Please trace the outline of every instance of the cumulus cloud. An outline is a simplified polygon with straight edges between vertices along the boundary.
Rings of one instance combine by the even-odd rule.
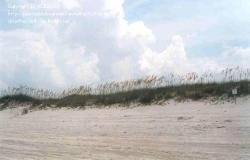
[[[79,1],[77,0],[69,0],[71,1],[67,0],[58,0],[58,2],[62,4],[65,8],[69,9],[78,8],[79,6]]]
[[[42,35],[24,30],[17,30],[13,31],[6,32],[0,32],[0,37],[2,38],[0,42],[1,53],[0,56],[0,69],[1,81],[7,84],[11,85],[15,85],[26,84],[44,87],[47,85],[49,86],[53,85],[57,86],[63,84],[63,78],[60,71],[57,67],[55,63],[54,54],[47,44]]]
[[[99,75],[99,79],[103,80],[114,79],[118,78],[117,73],[113,71],[114,64],[120,65],[124,64],[124,59],[133,59],[134,62],[130,61],[132,63],[137,63],[139,55],[148,45],[154,41],[154,36],[151,30],[145,26],[145,24],[141,21],[130,23],[125,19],[122,6],[123,1],[115,1],[115,3],[112,1],[103,0],[99,3],[104,5],[102,7],[98,6],[94,7],[90,3],[89,5],[90,7],[85,6],[85,10],[91,10],[101,12],[105,12],[112,13],[105,16],[99,16],[83,17],[80,21],[76,21],[67,26],[64,33],[61,34],[61,39],[72,48],[81,46],[85,47],[87,53],[91,52],[95,53],[99,60],[98,66],[100,74]],[[130,75],[134,74],[133,70],[137,70],[131,66],[137,67],[136,65],[130,65]],[[123,66],[119,66],[118,68],[124,68]],[[125,61],[128,63],[128,60]]]
[[[81,47],[79,48],[77,48],[71,51],[71,53],[70,58],[67,54],[64,58],[64,65],[66,66],[61,66],[61,68],[65,68],[62,70],[64,71],[67,78],[67,81],[71,82],[74,81],[74,85],[88,84],[91,83],[99,81],[99,73],[98,64],[99,60],[96,54],[91,54],[87,55],[85,49],[86,48]]]
[[[126,57],[122,59],[117,62],[114,62],[112,65],[112,73],[114,76],[116,80],[126,80],[134,78],[135,72],[136,64],[135,64],[133,59],[129,57]]]
[[[219,58],[220,62],[217,62],[224,66],[232,67],[239,66],[249,68],[250,66],[250,47],[242,48],[244,47],[232,47],[225,49],[225,50]]]
[[[181,36],[174,36],[170,44],[163,52],[159,53],[155,52],[149,48],[142,54],[140,59],[139,61],[141,70],[144,71],[149,74],[161,74],[165,72],[175,72],[177,73],[185,71],[190,65],[187,59],[186,53],[185,51],[184,44],[183,40]]]
[[[188,72],[196,72],[201,73],[209,70],[212,71],[216,71],[228,68],[240,66],[242,67],[249,68],[250,66],[249,61],[250,63],[250,48],[234,47],[228,48],[221,54],[214,57],[194,57],[190,58],[187,53],[185,49],[185,43],[182,37],[176,34],[172,39],[168,47],[164,51],[160,52],[156,52],[149,48],[145,50],[145,51],[141,56],[139,60],[140,68],[145,74],[151,74],[164,75],[164,73],[168,73],[172,72],[180,74],[184,74]]]
[[[8,86],[6,84],[1,81],[0,82],[0,88],[6,88]]]
[[[97,83],[109,80],[122,80],[150,74],[154,74],[163,75],[169,72],[183,73],[191,71],[201,71],[205,68],[216,69],[227,66],[241,64],[249,66],[250,56],[250,48],[229,48],[222,54],[215,58],[190,58],[185,48],[185,41],[182,35],[177,35],[173,36],[170,42],[161,53],[152,48],[157,39],[151,29],[147,27],[143,21],[128,22],[125,18],[123,7],[123,0],[74,0],[70,1],[62,0],[55,1],[46,1],[48,4],[56,6],[61,10],[73,10],[96,13],[105,13],[105,17],[102,14],[80,17],[68,24],[36,24],[32,27],[27,27],[23,29],[18,29],[3,31],[0,32],[0,87],[24,84],[30,85],[36,87],[62,87],[90,83]]]

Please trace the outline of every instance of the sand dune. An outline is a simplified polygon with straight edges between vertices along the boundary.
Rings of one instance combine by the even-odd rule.
[[[120,160],[124,159],[139,160],[188,160],[205,159],[250,160],[250,101],[246,98],[241,98],[237,104],[228,103],[213,105],[202,102],[191,102],[179,103],[171,102],[162,106],[154,105],[142,107],[130,108],[115,108],[76,110],[68,109],[35,111],[25,115],[20,115],[20,109],[9,109],[0,112],[0,160],[18,160],[22,159],[27,160],[47,159],[50,160],[78,160],[82,159],[91,160]]]

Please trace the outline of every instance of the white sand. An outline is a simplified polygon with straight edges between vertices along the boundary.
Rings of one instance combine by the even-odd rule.
[[[152,106],[132,108],[128,109],[124,108],[98,109],[78,110],[69,110],[65,109],[36,111],[25,115],[21,115],[15,110],[7,110],[0,112],[0,160],[35,160],[40,159],[57,160],[78,160],[82,159],[95,160],[121,160],[125,159],[138,160],[155,160],[159,159],[166,160],[194,160],[198,159],[221,160],[250,160],[250,100],[246,100],[242,98],[237,105],[228,103],[219,105],[210,105],[203,102],[193,102],[176,104],[173,102],[167,105],[161,106]]]

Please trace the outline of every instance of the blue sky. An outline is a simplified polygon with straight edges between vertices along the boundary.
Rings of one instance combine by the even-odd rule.
[[[143,21],[156,35],[158,39],[158,47],[163,49],[173,35],[178,34],[195,36],[195,37],[186,48],[190,54],[198,56],[219,54],[225,47],[236,45],[237,46],[247,47],[250,43],[250,17],[250,2],[247,0],[203,0],[204,1],[196,0],[180,0],[176,1],[170,0],[159,0],[155,1],[149,0],[125,0],[123,5],[126,19],[131,22],[136,21]],[[13,25],[8,25],[7,5],[6,1],[1,1],[0,4],[1,17],[0,22],[0,30],[6,30],[20,28],[24,25],[19,24]],[[22,0],[17,0],[16,2],[22,3]]]
[[[159,0],[155,1],[147,0],[140,0],[136,1],[132,0],[126,0],[124,5],[125,7],[126,16],[130,21],[143,20],[153,31],[161,39],[163,44],[173,35],[178,34],[193,34],[196,36],[187,47],[189,53],[196,55],[210,55],[219,54],[223,48],[234,45],[246,47],[250,44],[250,27],[250,1],[246,0],[201,0],[179,0],[175,1],[171,0]],[[165,31],[162,29],[166,28]]]
[[[228,67],[238,66],[245,67],[250,67],[250,0],[245,0],[139,0],[53,0],[44,0],[44,4],[55,7],[55,10],[38,9],[34,12],[51,11],[68,13],[73,12],[80,12],[85,14],[80,17],[62,17],[71,21],[67,23],[52,23],[38,22],[34,24],[9,24],[10,17],[8,15],[7,0],[2,0],[0,4],[0,88],[25,84],[37,87],[61,87],[84,84],[92,84],[115,80],[122,80],[140,77],[148,75],[163,75],[169,72],[174,72],[181,74],[192,71],[201,72],[205,70],[218,70]],[[8,0],[15,4],[38,5],[38,0]],[[27,11],[17,10],[20,14]],[[53,19],[53,15],[46,18]],[[43,19],[37,16],[38,21]],[[33,12],[35,10],[27,10]]]

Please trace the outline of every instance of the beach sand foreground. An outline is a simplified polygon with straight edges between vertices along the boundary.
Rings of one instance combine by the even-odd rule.
[[[0,160],[80,160],[80,159],[93,160],[181,160],[250,160],[250,102],[249,98],[242,98],[235,104],[229,103],[213,105],[202,102],[194,102],[176,103],[172,101],[164,105],[154,105],[131,108],[121,107],[116,107],[100,109],[73,110],[73,109],[46,110],[36,111],[23,115],[19,114],[18,109],[9,109],[0,112]]]

